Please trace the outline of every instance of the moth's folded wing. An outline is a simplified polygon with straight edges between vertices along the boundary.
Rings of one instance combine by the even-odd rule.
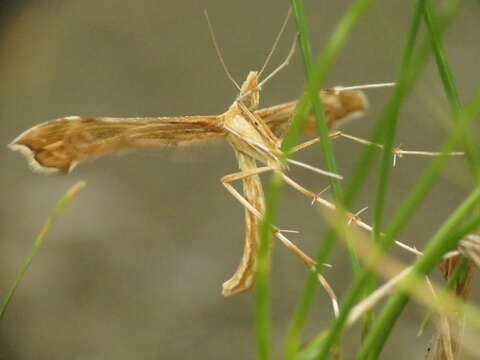
[[[106,154],[121,150],[140,148],[158,148],[206,140],[224,136],[219,116],[172,117],[158,118],[91,118],[72,116],[54,120],[40,124],[26,131],[8,145],[11,149],[22,153],[27,159],[32,169],[42,174],[68,173],[80,162],[97,158]]]
[[[325,89],[320,91],[320,98],[322,101],[324,108],[327,122],[329,129],[338,128],[350,121],[363,116],[368,107],[368,101],[364,92],[356,90],[343,90],[339,91],[333,88],[331,89]],[[313,120],[309,122],[310,130],[316,132]]]
[[[278,137],[283,137],[288,127],[291,116],[292,117],[297,101],[290,101],[292,102],[285,103],[271,107],[265,108],[255,111],[256,115],[261,117],[264,121],[270,128],[274,134]]]
[[[348,90],[338,91],[334,89],[325,89],[320,91],[320,96],[324,109],[327,122],[329,128],[337,128],[346,122],[359,117],[363,115],[368,106],[367,98],[363,92],[355,90]],[[288,127],[298,101],[294,101],[258,110],[256,114],[262,118],[269,126],[276,136],[283,137]],[[309,112],[306,123],[305,131],[316,133],[316,128],[313,114]]]
[[[230,296],[248,290],[253,286],[255,273],[255,264],[257,256],[257,249],[259,241],[259,228],[262,220],[246,208],[245,211],[245,233],[243,254],[240,263],[231,278],[224,283],[222,293],[225,296]],[[242,179],[243,185],[243,193],[245,200],[249,202],[260,214],[263,214],[265,206],[262,184],[258,175],[254,175]],[[256,168],[256,160],[253,158],[241,152],[235,151],[241,171],[248,171]]]

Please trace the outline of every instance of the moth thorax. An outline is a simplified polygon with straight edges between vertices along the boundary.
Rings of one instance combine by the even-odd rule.
[[[258,79],[258,75],[256,71],[252,71],[248,74],[247,78],[242,85],[240,92],[240,101],[250,110],[254,110],[258,107],[259,101],[259,94]]]

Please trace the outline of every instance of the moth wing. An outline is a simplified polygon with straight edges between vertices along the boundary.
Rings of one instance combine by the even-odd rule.
[[[71,116],[50,121],[40,124],[24,132],[9,144],[9,148],[23,154],[34,171],[44,174],[68,173],[80,162],[97,158],[104,155],[121,150],[140,148],[159,148],[202,141],[223,136],[223,129],[220,125],[220,118],[216,116],[208,116],[141,118],[110,118],[106,117],[94,118]]]
[[[368,102],[364,93],[357,90],[350,90],[338,91],[334,89],[325,89],[320,91],[320,96],[325,112],[326,118],[329,128],[336,128],[351,120],[362,116],[368,107]],[[272,131],[276,136],[283,137],[288,128],[291,119],[298,101],[292,101],[286,103],[257,110],[255,113],[263,119],[268,124]],[[311,112],[307,118],[305,131],[312,133],[316,133],[316,129],[314,116]]]

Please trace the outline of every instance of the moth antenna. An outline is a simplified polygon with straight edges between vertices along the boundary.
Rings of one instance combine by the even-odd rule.
[[[358,90],[376,88],[386,88],[393,87],[395,86],[395,82],[391,82],[387,83],[380,83],[368,84],[351,86],[345,87],[341,86],[337,86],[333,88],[336,91],[341,92],[339,91],[350,90]]]
[[[210,35],[214,46],[218,57],[227,76],[233,83],[237,88],[240,92],[241,88],[231,74],[223,58],[222,54],[215,36],[213,27],[210,20],[207,10],[204,10],[204,12],[209,30]]]
[[[292,9],[290,7],[287,13],[287,14],[279,32],[269,53],[260,71],[259,72],[258,77],[260,77],[270,61],[273,54],[283,34],[287,24],[291,16]]]
[[[290,50],[287,56],[283,62],[274,70],[263,80],[259,83],[258,87],[260,88],[274,76],[285,67],[289,64],[296,50],[297,34],[296,34],[292,43],[291,49]]]
[[[296,34],[292,43],[291,49],[290,50],[285,60],[263,80],[258,84],[257,89],[261,89],[263,85],[267,82],[281,70],[290,63],[290,61],[295,52],[296,48],[296,44],[297,34]],[[236,100],[239,101],[244,98],[251,94],[253,91],[251,90],[238,96]]]

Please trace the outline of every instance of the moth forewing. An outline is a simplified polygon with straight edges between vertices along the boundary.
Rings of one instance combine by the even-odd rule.
[[[42,123],[24,132],[8,145],[10,149],[21,152],[26,158],[33,170],[45,174],[68,173],[80,162],[91,160],[115,151],[146,148],[159,148],[210,140],[225,136],[221,121],[219,116],[163,117],[141,118],[82,117],[72,116]]]
[[[334,88],[320,90],[320,98],[322,102],[325,113],[325,117],[329,128],[336,128],[344,124],[349,121],[362,116],[368,108],[368,101],[366,96],[362,91],[354,90],[337,90]],[[255,114],[261,117],[276,136],[283,137],[288,127],[297,103],[296,101],[289,102],[258,110]],[[316,128],[314,114],[309,114],[306,123],[306,130],[312,134],[316,134]]]
[[[356,90],[338,90],[335,88],[321,90],[320,94],[325,111],[325,114],[329,128],[337,128],[343,125],[347,122],[355,119],[361,117],[368,108],[368,101],[366,96],[363,92]]]

